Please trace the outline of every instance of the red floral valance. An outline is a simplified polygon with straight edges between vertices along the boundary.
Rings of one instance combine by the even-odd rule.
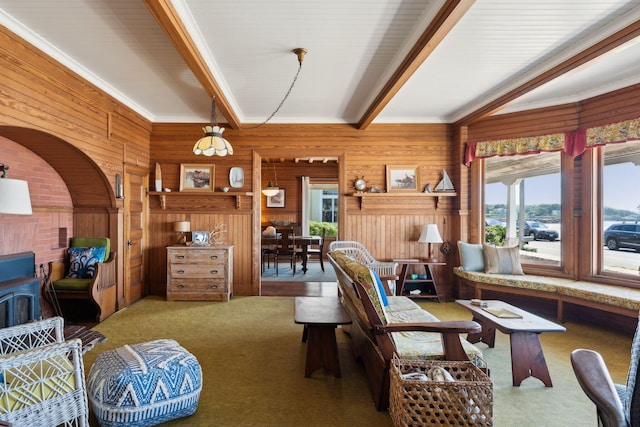
[[[589,128],[581,128],[573,131],[539,136],[483,141],[473,141],[467,143],[464,162],[468,167],[476,158],[486,158],[496,156],[504,156],[530,154],[563,150],[574,157],[583,153],[586,149],[611,143],[618,143],[633,140],[640,140],[640,118]]]

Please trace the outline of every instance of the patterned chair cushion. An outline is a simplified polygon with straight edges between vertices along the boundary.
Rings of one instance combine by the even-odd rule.
[[[125,425],[137,427],[154,425],[195,413],[202,388],[202,370],[195,357],[173,340],[164,339],[133,345],[128,345],[100,354],[89,372],[88,381],[89,398],[94,412],[102,427],[108,426],[112,427]]]

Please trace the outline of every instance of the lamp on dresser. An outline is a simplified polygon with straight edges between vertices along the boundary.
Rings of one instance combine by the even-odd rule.
[[[434,243],[442,243],[443,241],[441,237],[436,224],[425,224],[419,237],[418,242],[428,244],[428,262],[437,262],[437,259],[433,258],[432,245]]]
[[[174,231],[178,233],[177,242],[177,244],[181,245],[185,245],[186,243],[186,233],[191,231],[190,228],[190,222],[188,221],[178,221],[174,223]]]

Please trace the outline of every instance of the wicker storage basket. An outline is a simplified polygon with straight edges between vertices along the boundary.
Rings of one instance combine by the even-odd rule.
[[[492,426],[493,384],[487,375],[470,362],[457,361],[420,361],[393,358],[390,373],[390,414],[395,426],[428,426],[432,425],[469,426]],[[413,372],[425,373],[433,366],[440,366],[449,372],[456,381],[425,381],[404,379],[402,375]]]

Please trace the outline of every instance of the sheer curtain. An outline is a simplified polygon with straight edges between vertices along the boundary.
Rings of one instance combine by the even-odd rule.
[[[302,176],[302,211],[301,213],[302,217],[301,232],[303,236],[309,236],[309,198],[310,180],[308,176]]]

